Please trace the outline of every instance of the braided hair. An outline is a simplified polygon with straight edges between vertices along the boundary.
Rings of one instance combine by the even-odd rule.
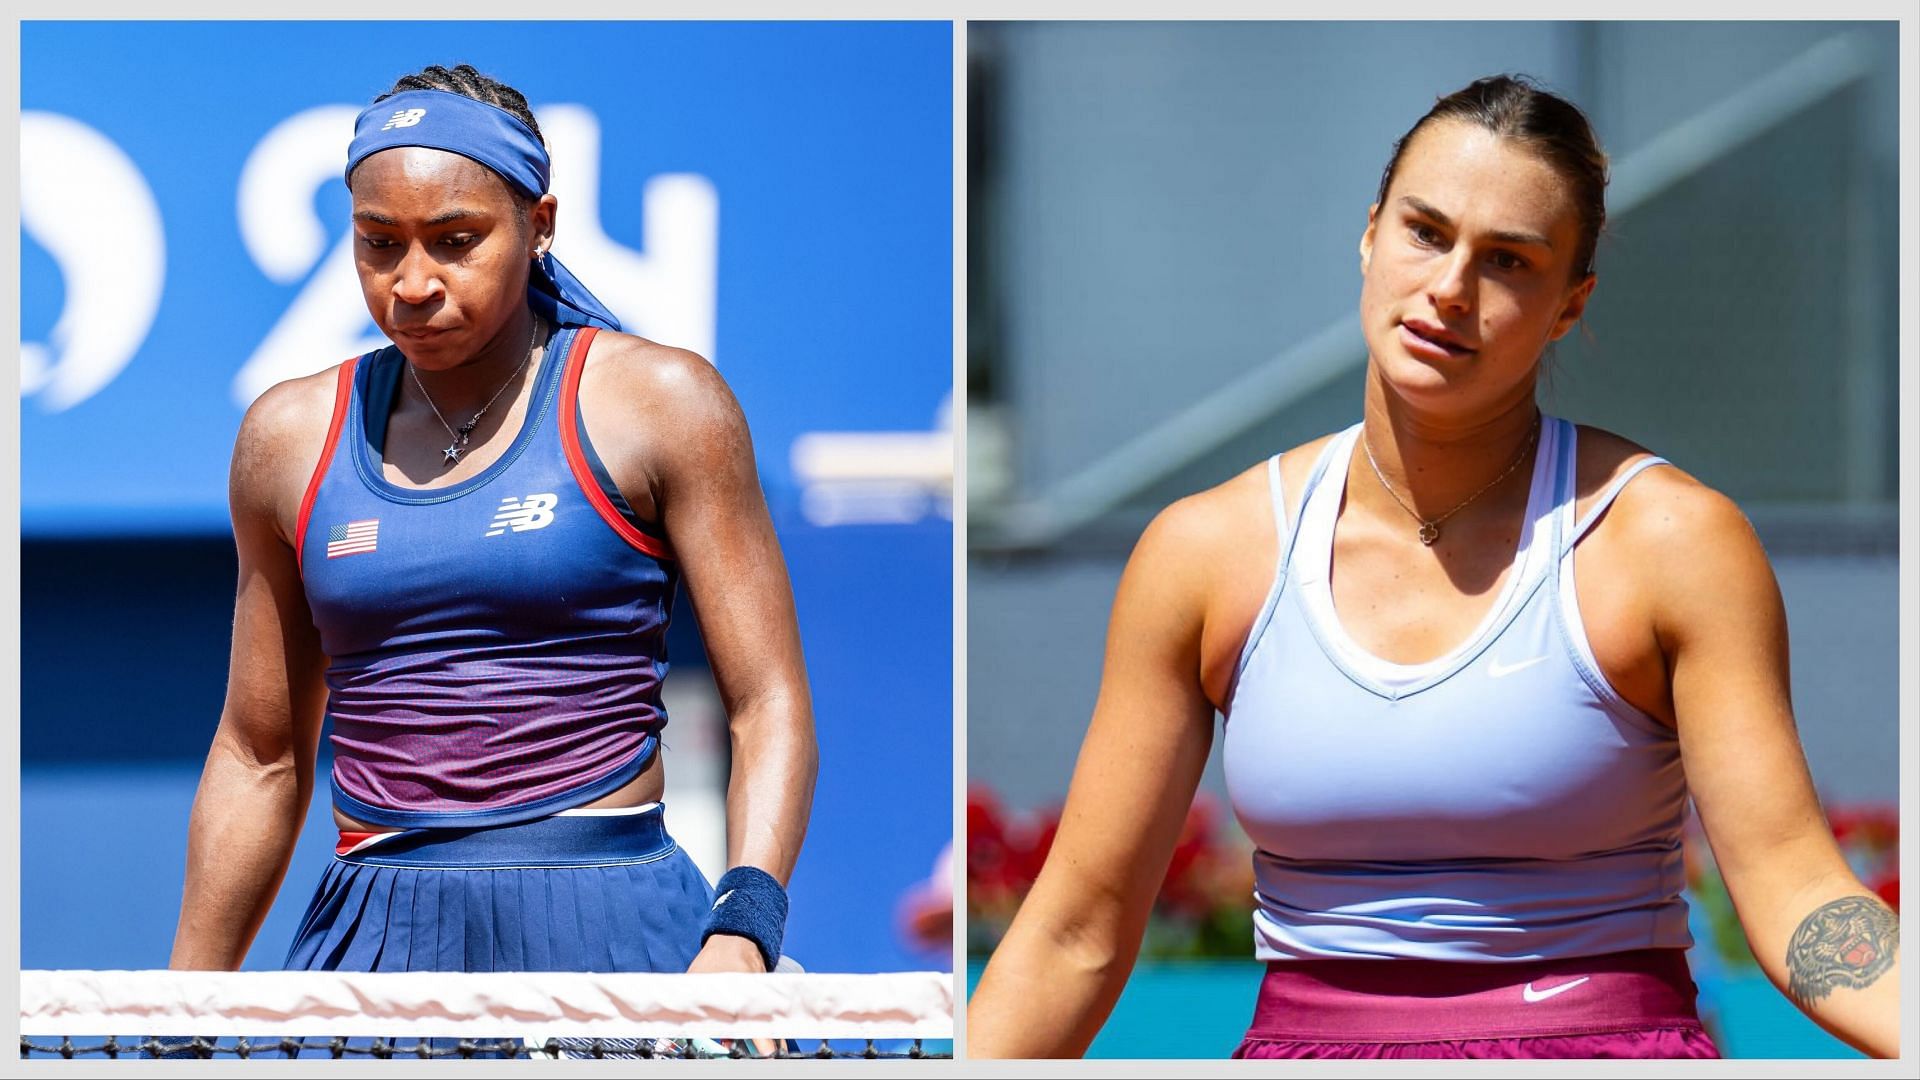
[[[502,109],[525,123],[544,144],[544,136],[523,94],[514,88],[479,72],[469,64],[460,64],[451,69],[438,65],[431,65],[416,73],[406,75],[397,80],[391,89],[375,98],[374,104],[402,92],[416,90],[434,90],[455,93]]]

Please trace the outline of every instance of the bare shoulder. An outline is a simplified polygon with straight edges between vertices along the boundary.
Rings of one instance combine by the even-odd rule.
[[[610,397],[652,414],[711,420],[738,414],[738,406],[724,378],[709,361],[695,352],[658,343],[636,335],[602,331],[593,339],[582,378],[597,397]]]
[[[1200,568],[1211,566],[1222,554],[1246,544],[1251,534],[1259,529],[1263,519],[1270,519],[1270,502],[1266,466],[1263,462],[1212,488],[1181,498],[1160,511],[1148,526],[1136,548],[1136,558],[1144,556],[1161,563],[1191,564]]]
[[[277,522],[290,523],[312,472],[318,464],[333,418],[341,365],[332,365],[320,372],[278,383],[261,394],[245,411],[235,443],[230,474],[230,495],[235,513],[271,514]]]
[[[1639,461],[1656,455],[1644,446],[1617,434],[1598,427],[1577,424],[1577,461],[1576,484],[1579,496],[1583,498],[1594,496],[1609,486],[1614,479]],[[1678,471],[1663,468],[1662,472]]]
[[[1739,507],[1728,497],[1671,463],[1642,471],[1624,487],[1607,513],[1615,532],[1627,534],[1647,542],[1685,543],[1690,546],[1720,538],[1740,542],[1753,539],[1752,527]],[[1610,432],[1582,425],[1579,431],[1579,458],[1576,481],[1579,500],[1597,499],[1617,479],[1643,460],[1656,456],[1645,447]]]
[[[1151,538],[1160,546],[1191,552],[1194,558],[1212,563],[1223,554],[1261,546],[1249,542],[1263,537],[1270,541],[1276,537],[1268,462],[1263,460],[1220,484],[1174,502],[1158,515],[1143,537],[1143,545]],[[1281,453],[1280,460],[1282,484],[1289,503],[1289,520],[1293,517],[1302,490],[1314,464],[1337,433],[1328,434]]]
[[[1264,463],[1244,471],[1217,486],[1177,500],[1159,512],[1142,533],[1122,574],[1109,631],[1109,645],[1157,643],[1158,654],[1205,692],[1215,692],[1211,671],[1209,637],[1219,637],[1222,588],[1254,552],[1272,549],[1272,541],[1260,542],[1262,519],[1271,520]]]
[[[1220,484],[1175,501],[1160,512],[1147,527],[1135,549],[1129,572],[1136,566],[1150,570],[1176,584],[1214,624],[1220,622],[1222,603],[1250,593],[1263,596],[1277,541],[1268,464],[1263,460]]]
[[[1621,491],[1595,530],[1626,564],[1641,568],[1658,594],[1673,598],[1722,596],[1728,588],[1772,587],[1771,570],[1750,521],[1732,499],[1672,464],[1641,470]],[[1581,426],[1577,483],[1581,513],[1622,475],[1653,454],[1644,447],[1607,431]]]
[[[671,491],[708,487],[723,479],[737,495],[757,488],[751,435],[743,411],[720,373],[700,354],[628,334],[602,331],[593,337],[580,377],[579,409],[596,450],[624,497],[643,520],[664,522]]]
[[[1275,519],[1269,464],[1264,460],[1216,486],[1177,501],[1161,512],[1142,536],[1123,580],[1142,583],[1134,587],[1154,593],[1149,610],[1154,621],[1177,629],[1183,641],[1196,648],[1192,656],[1201,688],[1215,708],[1223,708],[1237,659],[1269,589],[1276,566],[1280,529]],[[1290,457],[1307,463],[1287,487],[1288,498],[1296,501],[1307,470],[1327,442],[1318,439],[1280,457],[1284,483]]]
[[[336,364],[309,375],[280,382],[268,388],[246,410],[241,427],[242,441],[273,443],[299,440],[311,434],[316,425],[323,441],[334,411],[341,365]]]

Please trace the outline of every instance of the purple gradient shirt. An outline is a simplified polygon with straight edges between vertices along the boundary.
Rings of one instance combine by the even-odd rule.
[[[650,761],[667,718],[660,696],[677,573],[664,540],[637,523],[587,442],[574,395],[592,331],[563,329],[549,343],[522,427],[502,457],[475,477],[444,487],[417,489],[393,484],[381,471],[385,426],[406,361],[394,347],[363,356],[344,373],[333,427],[302,511],[298,546],[307,599],[330,664],[326,674],[336,808],[362,821],[399,827],[480,826],[527,820],[590,801],[631,781]]]

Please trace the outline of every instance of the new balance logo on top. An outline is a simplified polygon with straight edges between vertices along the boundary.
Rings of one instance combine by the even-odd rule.
[[[502,499],[500,507],[496,513],[485,536],[498,536],[509,530],[519,532],[543,528],[554,520],[553,510],[557,503],[557,495],[550,493],[531,494],[523,498],[509,496]]]
[[[389,120],[380,130],[385,131],[397,128],[411,127],[418,124],[426,112],[425,108],[414,108],[396,111]]]

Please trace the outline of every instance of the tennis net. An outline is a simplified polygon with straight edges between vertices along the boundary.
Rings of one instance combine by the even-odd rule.
[[[28,971],[21,973],[21,1054],[23,1058],[694,1058],[712,1057],[944,1058],[952,1056],[952,976],[934,972],[877,974],[385,973],[330,972]]]

